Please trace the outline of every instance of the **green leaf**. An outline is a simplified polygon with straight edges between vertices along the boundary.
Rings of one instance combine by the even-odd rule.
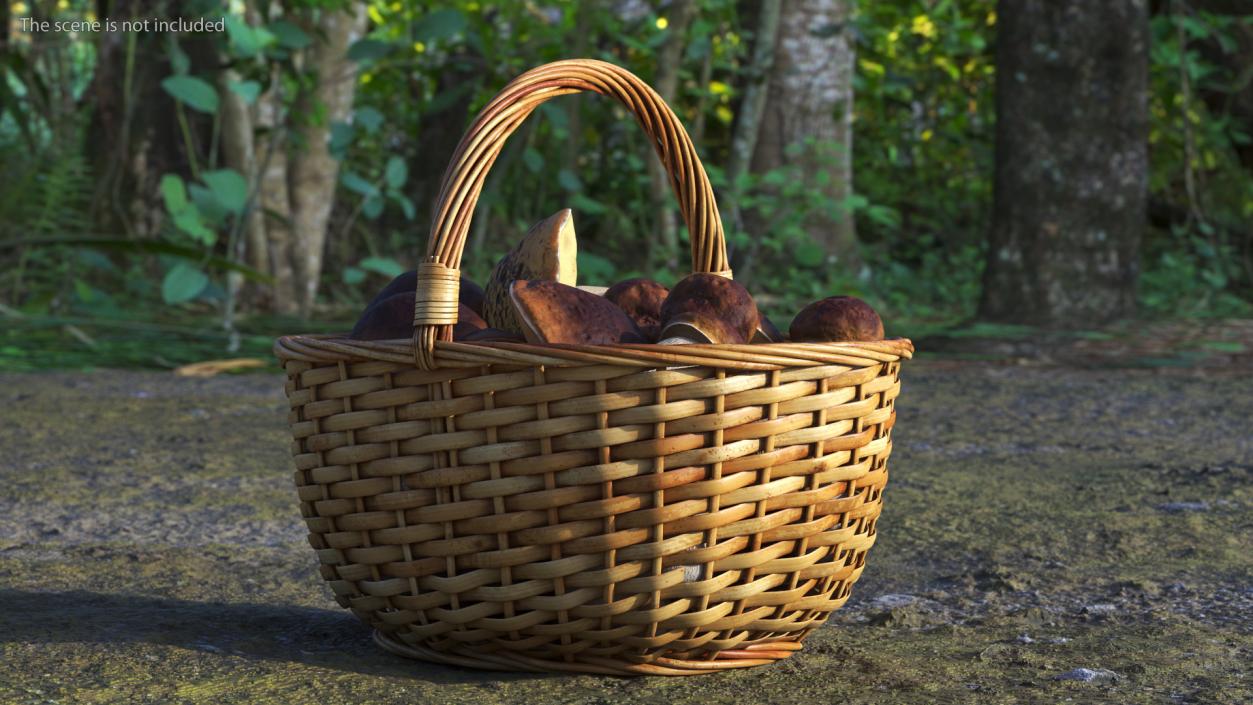
[[[468,19],[464,13],[455,9],[444,9],[428,13],[419,20],[414,27],[413,34],[416,41],[428,42],[451,38],[460,33],[464,33],[468,26]]]
[[[340,181],[342,185],[352,191],[364,196],[369,197],[378,196],[379,190],[377,186],[354,172],[348,171],[344,171],[341,175]]]
[[[398,189],[404,185],[407,179],[407,166],[404,160],[398,156],[393,156],[388,159],[385,171],[385,178],[387,185],[394,189]]]
[[[354,129],[351,124],[343,122],[334,122],[331,127],[329,144],[328,147],[333,157],[341,161],[344,159],[346,150],[352,144],[354,137]]]
[[[269,31],[274,35],[281,46],[291,49],[301,49],[311,44],[312,40],[308,34],[295,25],[284,20],[278,20],[268,25]]]
[[[342,274],[342,280],[345,284],[356,285],[364,281],[366,277],[366,272],[358,267],[348,266],[343,269]]]
[[[166,174],[161,179],[159,187],[167,210],[171,216],[176,215],[186,209],[188,205],[188,198],[184,182],[179,176],[172,174]]]
[[[524,150],[522,157],[524,164],[530,172],[538,174],[543,168],[545,164],[545,160],[539,151],[533,148],[529,147]]]
[[[167,304],[177,304],[191,300],[201,293],[209,283],[209,278],[203,271],[196,267],[186,263],[179,263],[167,272],[162,284],[162,297]]]
[[[215,270],[239,272],[248,280],[269,284],[273,282],[273,278],[248,267],[228,259],[205,253],[202,248],[180,245],[162,240],[135,240],[122,238],[74,237],[42,238],[0,240],[0,249],[22,246],[45,247],[81,247],[110,252],[125,252],[168,256],[204,264]]]
[[[609,207],[597,200],[591,198],[581,193],[575,193],[571,198],[571,206],[578,212],[591,215],[599,215],[608,211]]]
[[[250,105],[254,103],[259,96],[261,89],[261,83],[251,80],[244,81],[232,81],[228,82],[228,88],[243,99],[245,103]]]
[[[198,111],[214,115],[218,107],[218,96],[212,85],[202,79],[192,76],[171,76],[162,81],[161,85],[164,90],[178,101]]]
[[[357,109],[354,113],[353,123],[362,127],[368,132],[373,133],[380,127],[384,120],[382,113],[371,107],[365,106]]]
[[[392,199],[400,204],[407,220],[413,220],[416,216],[416,210],[412,201],[402,193],[396,192],[388,194]]]
[[[233,169],[224,169],[202,173],[202,179],[209,188],[217,202],[226,210],[238,215],[243,212],[246,205],[248,193],[248,185],[243,176]]]
[[[404,267],[400,263],[395,260],[390,258],[370,257],[362,260],[357,264],[360,268],[387,276],[392,277],[398,276],[406,271]]]
[[[384,200],[378,196],[371,196],[366,199],[362,207],[362,214],[369,220],[376,220],[382,214],[384,206]]]
[[[615,277],[617,270],[613,262],[601,256],[589,252],[581,251],[577,253],[577,266],[580,278],[588,281],[611,282]]]
[[[274,43],[277,37],[264,28],[250,26],[241,17],[234,15],[228,15],[225,19],[225,24],[232,48],[237,55],[245,57],[251,57],[255,56],[268,46]]]
[[[570,192],[577,192],[582,190],[583,186],[577,175],[572,171],[568,169],[561,169],[557,175],[558,182],[562,188]]]
[[[225,222],[230,213],[217,198],[210,189],[205,186],[193,183],[189,185],[188,190],[193,209],[199,211],[200,219],[207,225],[211,227],[219,226]]]
[[[213,245],[216,241],[216,234],[204,225],[199,211],[194,207],[189,207],[174,216],[173,221],[176,227],[183,232],[206,245]]]
[[[395,48],[393,44],[375,39],[364,38],[357,41],[347,50],[347,58],[353,61],[373,61],[385,56]]]
[[[803,266],[812,267],[821,266],[826,261],[825,253],[821,247],[811,242],[802,242],[794,248],[795,261]]]

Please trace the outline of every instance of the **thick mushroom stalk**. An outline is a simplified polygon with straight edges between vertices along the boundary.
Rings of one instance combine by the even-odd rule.
[[[577,246],[571,210],[564,209],[533,226],[517,246],[500,260],[493,270],[485,289],[483,316],[491,327],[520,334],[524,332],[520,321],[516,318],[510,298],[511,284],[517,280],[549,280],[572,286],[577,282]]]
[[[605,298],[612,302],[625,312],[636,324],[650,342],[659,339],[661,327],[661,307],[670,292],[666,287],[655,281],[643,278],[636,278],[619,282],[608,289],[604,294]]]
[[[743,286],[727,278],[715,274],[697,273],[684,278],[670,292],[661,308],[662,325],[660,344],[710,343],[719,344],[743,344],[751,340],[758,326],[759,315],[755,302]]]
[[[526,341],[535,344],[566,344],[599,345],[646,342],[644,337],[631,319],[614,304],[602,297],[553,281],[533,281],[519,280],[509,290],[517,318],[521,323]]]
[[[836,296],[827,298],[810,304],[797,315],[790,326],[790,338],[794,342],[876,341],[884,339],[884,327],[881,319],[874,309],[858,298],[847,296]]]

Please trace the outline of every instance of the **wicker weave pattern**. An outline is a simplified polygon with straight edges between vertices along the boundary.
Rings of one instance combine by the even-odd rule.
[[[544,98],[578,89],[608,93],[632,109],[668,167],[692,236],[693,270],[729,274],[712,190],[677,119],[652,91],[624,70],[599,62],[572,61],[543,66],[519,78],[489,105],[467,134],[446,176],[426,265],[420,267],[414,340],[365,342],[330,336],[287,336],[274,347],[286,368],[296,487],[312,545],[338,602],[375,627],[378,643],[406,656],[474,667],[629,674],[688,675],[773,662],[799,650],[801,640],[846,601],[873,543],[887,474],[900,362],[913,354],[910,341],[752,345],[546,345],[452,342],[446,339],[463,239],[483,177],[508,133]]]

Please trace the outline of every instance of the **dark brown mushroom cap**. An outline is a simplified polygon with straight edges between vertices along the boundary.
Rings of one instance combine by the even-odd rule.
[[[370,305],[358,320],[349,337],[359,340],[387,340],[411,338],[414,331],[413,320],[415,301],[415,291],[409,290],[399,292]]]
[[[763,314],[759,314],[759,324],[755,332],[751,342],[756,344],[785,342],[785,338],[783,334],[773,323],[770,319]]]
[[[645,338],[633,321],[620,309],[607,299],[551,280],[517,280],[510,286],[510,296],[527,341],[533,343],[599,345],[621,343],[644,343]]]
[[[744,287],[730,279],[715,274],[697,273],[686,277],[675,285],[661,307],[662,329],[660,338],[678,337],[696,341],[723,344],[745,344],[752,338],[759,322],[759,315],[755,302]]]
[[[634,278],[617,283],[604,292],[603,296],[621,309],[631,318],[650,341],[656,340],[660,334],[661,324],[661,307],[669,292],[666,287],[655,281],[644,278]]]
[[[883,340],[884,328],[879,315],[865,302],[857,298],[848,296],[838,296],[827,298],[810,304],[797,315],[789,328],[792,342],[871,341]]]
[[[493,328],[483,328],[471,332],[462,338],[456,342],[526,342],[522,335]]]
[[[462,303],[458,307],[458,322],[454,325],[453,336],[454,340],[462,340],[472,333],[476,331],[488,328],[487,324],[484,319],[480,316],[466,304]]]
[[[399,293],[416,291],[416,270],[411,270],[397,276],[382,289],[366,306],[367,310],[377,303]],[[465,304],[478,315],[482,317],[484,292],[474,281],[462,275],[460,279],[459,292],[459,303]]]

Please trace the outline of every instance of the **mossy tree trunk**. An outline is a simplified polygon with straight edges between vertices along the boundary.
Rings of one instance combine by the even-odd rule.
[[[997,116],[993,214],[980,314],[984,319],[1055,325],[1084,325],[1118,319],[1134,312],[1140,241],[1147,221],[1148,165],[1147,152],[1148,12],[1145,0],[999,0],[997,12]]]

